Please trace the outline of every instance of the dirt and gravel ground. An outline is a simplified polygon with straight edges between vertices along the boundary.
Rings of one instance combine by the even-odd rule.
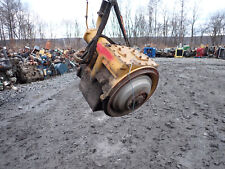
[[[77,168],[151,168],[155,169],[162,168],[179,168],[198,169],[202,168],[225,169],[225,60],[207,59],[166,59],[160,58],[155,60],[159,64],[160,82],[154,95],[145,105],[130,115],[119,118],[109,118],[102,112],[92,112],[78,88],[79,81],[75,72],[44,81],[18,86],[19,91],[5,91],[0,93],[0,169],[7,169],[30,168],[34,169],[51,168],[64,168],[68,169]]]

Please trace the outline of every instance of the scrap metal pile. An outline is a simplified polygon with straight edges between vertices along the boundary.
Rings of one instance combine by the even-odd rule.
[[[0,91],[6,89],[12,89],[16,90],[17,89],[14,85],[17,83],[28,83],[36,81],[43,80],[50,77],[63,74],[74,69],[76,64],[73,61],[73,55],[76,51],[71,49],[69,50],[61,50],[57,49],[53,50],[41,49],[37,46],[35,46],[32,51],[29,47],[25,47],[22,51],[21,49],[17,54],[12,49],[7,50],[6,47],[0,49]]]
[[[219,47],[213,46],[207,47],[209,46],[203,46],[196,48],[191,49],[189,45],[185,45],[182,47],[176,48],[172,48],[158,49],[150,47],[146,47],[142,50],[143,52],[144,53],[150,57],[162,57],[173,58],[173,57],[177,58],[181,57],[185,57],[190,58],[188,57],[204,58],[202,57],[208,58],[212,58],[225,59],[225,47]],[[149,51],[151,52],[148,52]]]

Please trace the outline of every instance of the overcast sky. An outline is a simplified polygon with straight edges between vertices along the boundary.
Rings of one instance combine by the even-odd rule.
[[[62,26],[63,20],[69,20],[73,21],[73,20],[77,19],[84,29],[85,23],[85,19],[84,19],[86,8],[86,0],[22,0],[31,12],[36,14],[36,15],[40,16],[40,19],[49,24],[58,25],[59,27]],[[212,13],[216,11],[225,10],[225,0],[187,0],[185,2],[187,6],[187,16],[189,11],[191,11],[191,6],[197,1],[199,5],[199,17],[200,15],[199,23],[205,21]],[[147,5],[149,0],[118,0],[121,11],[123,10],[125,6],[129,6],[132,10],[132,13],[135,14],[138,10],[147,11]],[[89,0],[89,16],[96,18],[97,16],[96,14],[101,4],[102,0]],[[173,12],[174,6],[178,6],[177,9],[179,9],[179,0],[160,0],[163,1],[161,8],[167,8],[169,12]],[[57,33],[59,37],[63,30],[62,29]],[[91,20],[88,21],[91,22]],[[160,8],[159,11],[160,13]]]

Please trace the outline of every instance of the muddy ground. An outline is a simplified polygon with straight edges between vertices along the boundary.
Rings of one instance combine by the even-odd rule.
[[[45,168],[64,168],[68,169],[83,168],[139,168],[172,168],[198,169],[202,168],[225,169],[225,60],[207,59],[155,59],[160,65],[159,69],[160,77],[158,88],[150,100],[138,110],[127,116],[119,118],[110,118],[102,112],[92,112],[78,88],[79,80],[75,72],[44,81],[18,86],[19,91],[5,91],[0,93],[0,169],[7,169],[30,168],[34,169]]]

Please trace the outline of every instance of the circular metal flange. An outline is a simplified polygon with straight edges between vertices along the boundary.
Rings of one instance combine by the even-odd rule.
[[[112,101],[112,106],[111,104],[112,109],[118,112],[122,112],[136,109],[136,108],[141,106],[145,101],[146,100],[149,93],[150,93],[151,87],[151,80],[147,75],[143,75],[132,79],[129,83],[126,84],[121,88],[119,90],[115,95],[115,96]]]
[[[149,68],[143,68],[134,72],[133,72],[129,75],[128,75],[115,86],[110,93],[108,98],[103,102],[103,107],[106,114],[110,116],[117,117],[124,116],[137,109],[147,101],[151,96],[155,90],[157,86],[159,77],[158,72],[156,69],[147,67]]]

